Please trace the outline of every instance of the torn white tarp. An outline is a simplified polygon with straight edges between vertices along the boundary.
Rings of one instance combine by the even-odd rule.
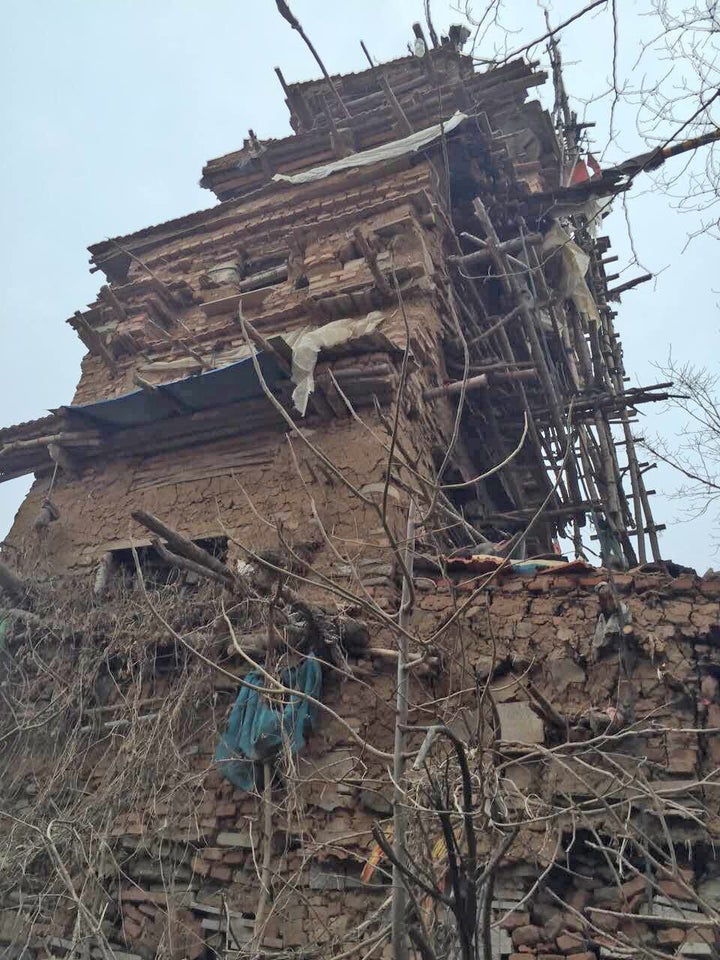
[[[364,318],[358,319],[342,319],[333,321],[304,333],[296,340],[292,347],[292,380],[296,385],[292,396],[294,405],[301,415],[305,415],[308,399],[314,390],[314,372],[319,352],[323,349],[330,348],[373,332],[385,318],[380,311],[373,311]]]
[[[467,119],[467,115],[457,111],[451,118],[444,122],[413,133],[407,137],[384,144],[375,148],[359,152],[323,165],[318,166],[294,175],[275,174],[273,180],[299,184],[317,181],[344,170],[368,165],[397,158],[420,150],[449,133]]]
[[[599,315],[596,304],[585,279],[590,260],[588,255],[572,239],[558,222],[555,221],[545,236],[542,246],[542,252],[549,254],[558,254],[561,262],[561,292],[564,298],[572,300],[577,310],[586,315],[594,322],[599,322]]]

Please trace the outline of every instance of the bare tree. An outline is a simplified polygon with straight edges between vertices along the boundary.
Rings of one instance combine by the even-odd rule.
[[[644,445],[660,460],[672,467],[683,479],[674,496],[683,502],[685,511],[690,517],[707,516],[714,526],[714,540],[720,536],[720,376],[705,368],[677,362],[670,357],[666,365],[659,367],[665,377],[673,381],[677,392],[673,394],[669,406],[670,410],[681,415],[683,419],[682,427],[674,437],[660,437],[644,441]]]
[[[715,0],[700,0],[690,3],[678,3],[673,0],[652,0],[653,13],[657,23],[653,36],[644,45],[635,67],[657,73],[657,64],[662,65],[656,81],[644,82],[630,97],[637,105],[638,129],[649,146],[661,146],[701,135],[720,126],[720,11]],[[720,198],[720,154],[716,145],[697,154],[689,155],[684,164],[665,168],[657,176],[657,182],[675,201],[679,209],[701,212],[703,223],[694,233],[712,231],[717,237],[719,220],[717,203]]]

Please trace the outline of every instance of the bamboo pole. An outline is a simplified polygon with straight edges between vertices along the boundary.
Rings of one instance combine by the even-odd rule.
[[[464,267],[468,267],[491,262],[493,258],[493,252],[487,242],[483,241],[471,234],[464,232],[459,235],[483,247],[479,250],[468,254],[448,257],[448,262]],[[527,247],[539,245],[543,242],[543,234],[533,233],[523,237],[513,238],[507,241],[498,243],[495,249],[499,254],[512,254],[521,252]]]
[[[490,217],[481,199],[475,198],[473,208],[488,237],[488,246],[504,287],[507,292],[521,308],[520,313],[533,360],[542,386],[546,394],[552,411],[553,423],[559,446],[564,449],[567,444],[567,437],[561,413],[561,406],[545,355],[537,333],[536,323],[531,310],[532,296],[529,290],[523,289],[513,271],[507,270],[502,253],[498,252],[500,240]],[[580,494],[575,466],[573,458],[568,458],[566,465],[566,472],[572,496],[576,499],[580,499]],[[524,265],[529,272],[530,266]]]
[[[440,396],[452,396],[465,391],[483,388],[488,386],[494,381],[513,381],[537,379],[537,372],[531,369],[499,371],[491,374],[482,374],[463,380],[450,383],[423,391],[424,400],[430,400]]]
[[[409,503],[404,559],[406,575],[403,580],[399,616],[396,715],[393,770],[393,776],[395,785],[393,803],[393,820],[394,832],[393,845],[396,858],[401,864],[406,862],[405,840],[407,821],[407,813],[403,791],[405,777],[406,731],[408,720],[409,674],[409,648],[406,628],[411,611],[412,582],[414,559],[416,505],[412,498]],[[408,960],[406,913],[407,898],[401,871],[393,864],[391,917],[393,960]]]
[[[279,67],[274,68],[277,77],[280,82],[287,99],[288,105],[297,115],[299,122],[301,132],[312,127],[312,118],[301,92],[295,95],[290,89]]]

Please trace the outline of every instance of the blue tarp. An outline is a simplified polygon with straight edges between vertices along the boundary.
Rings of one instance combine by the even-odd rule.
[[[157,386],[157,394],[138,390],[118,397],[89,404],[65,407],[65,411],[102,427],[121,429],[155,422],[178,414],[178,404],[189,413],[250,399],[262,395],[262,387],[255,371],[251,356],[229,365]],[[257,358],[264,378],[270,387],[289,378],[271,354],[259,352]],[[269,341],[277,349],[282,338],[273,338]]]
[[[251,790],[256,784],[256,764],[272,760],[280,751],[284,743],[296,755],[305,745],[305,735],[315,725],[316,709],[303,697],[293,693],[283,706],[275,697],[271,700],[256,690],[243,686],[231,711],[226,732],[222,736],[214,757],[223,776],[240,789]],[[284,685],[318,699],[322,689],[322,675],[319,663],[313,656],[308,656],[300,666],[282,671],[280,679]],[[249,685],[266,688],[266,678],[258,671],[253,671],[244,678]]]

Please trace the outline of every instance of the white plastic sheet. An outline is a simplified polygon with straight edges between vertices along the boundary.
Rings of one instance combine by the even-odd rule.
[[[585,280],[589,265],[589,257],[556,220],[545,236],[542,246],[543,253],[557,253],[561,259],[562,271],[562,285],[560,291],[564,298],[572,300],[577,310],[586,315],[594,322],[599,322],[600,318],[594,299]]]
[[[467,115],[457,112],[444,123],[437,124],[414,133],[404,138],[327,163],[293,175],[289,175],[278,173],[273,176],[273,180],[297,184],[309,183],[323,179],[335,173],[397,158],[420,150],[452,131],[467,119]]]
[[[314,372],[319,352],[323,349],[333,347],[373,332],[385,318],[380,311],[373,311],[364,318],[358,319],[342,319],[333,321],[304,333],[296,340],[292,347],[292,380],[296,385],[292,396],[294,405],[301,415],[305,416],[308,400],[314,389]]]

